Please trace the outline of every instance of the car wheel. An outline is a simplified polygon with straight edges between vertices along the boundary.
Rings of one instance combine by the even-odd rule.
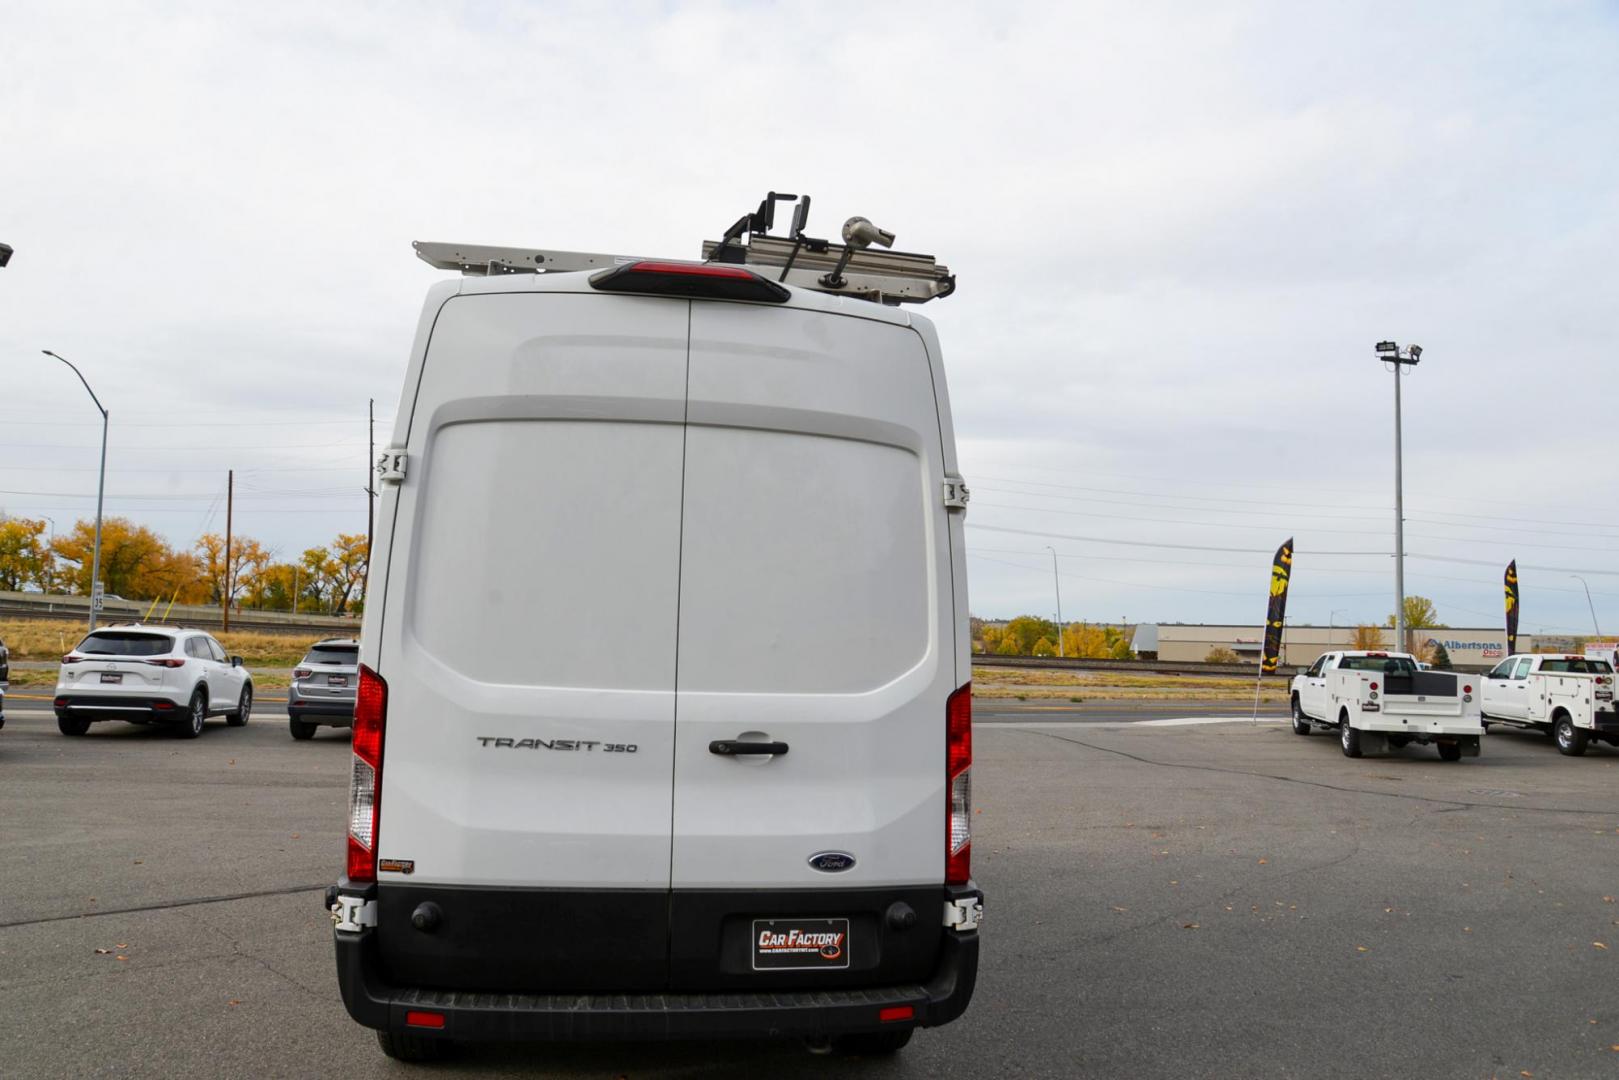
[[[1569,756],[1581,756],[1585,753],[1588,743],[1587,732],[1574,727],[1570,718],[1566,715],[1561,715],[1554,725],[1554,735],[1560,753]]]
[[[1302,712],[1298,697],[1295,695],[1292,700],[1292,729],[1294,734],[1304,736],[1311,734],[1311,724]]]
[[[907,1028],[902,1030],[844,1034],[833,1037],[831,1046],[834,1052],[841,1055],[876,1056],[894,1054],[907,1045],[915,1029]]]
[[[296,740],[310,740],[316,732],[317,726],[313,723],[290,717],[289,722],[290,735]]]
[[[1363,756],[1359,732],[1351,726],[1347,712],[1343,712],[1340,718],[1340,739],[1343,752],[1346,757],[1359,758]]]
[[[251,684],[247,684],[243,688],[238,707],[234,713],[227,716],[227,725],[236,727],[245,726],[250,717],[253,698],[253,690]]]
[[[407,1063],[417,1063],[434,1061],[443,1057],[450,1045],[446,1040],[380,1030],[376,1033],[380,1049],[390,1058]]]
[[[1456,762],[1462,760],[1462,745],[1458,742],[1437,744],[1437,749],[1440,760],[1448,762]]]
[[[60,733],[66,736],[82,736],[88,731],[90,724],[89,719],[68,715],[58,714],[58,725]]]
[[[207,701],[205,693],[200,688],[194,692],[190,701],[186,716],[177,728],[178,737],[189,739],[197,738],[202,732],[207,715]]]

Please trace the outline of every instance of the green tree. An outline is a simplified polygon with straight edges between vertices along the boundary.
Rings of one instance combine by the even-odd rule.
[[[1029,615],[1023,615],[1010,620],[1003,633],[1016,644],[1016,655],[1032,655],[1036,644],[1042,639],[1047,640],[1048,644],[1055,641],[1057,629],[1053,621]]]
[[[1238,662],[1238,656],[1233,650],[1222,646],[1218,646],[1211,649],[1204,658],[1205,662],[1226,664]]]
[[[1433,651],[1432,664],[1436,670],[1453,670],[1453,663],[1450,656],[1442,643],[1436,642]]]
[[[1134,659],[1135,655],[1125,631],[1119,628],[1110,626],[1106,628],[1104,635],[1108,658],[1125,660]]]

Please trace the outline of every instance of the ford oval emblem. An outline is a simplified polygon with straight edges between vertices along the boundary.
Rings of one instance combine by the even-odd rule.
[[[827,851],[813,854],[808,860],[810,866],[819,871],[833,873],[846,871],[854,866],[856,861],[851,854],[839,851]]]

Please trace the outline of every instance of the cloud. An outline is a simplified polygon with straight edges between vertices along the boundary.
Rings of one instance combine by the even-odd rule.
[[[1019,528],[1267,549],[1292,532],[1301,538],[1294,611],[1323,622],[1333,607],[1373,621],[1393,608],[1386,564],[1311,561],[1309,551],[1390,545],[1390,379],[1369,352],[1381,336],[1423,343],[1429,352],[1406,386],[1408,516],[1455,514],[1442,555],[1565,566],[1552,543],[1611,547],[1619,519],[1601,497],[1611,406],[1611,254],[1619,233],[1611,128],[1617,20],[1604,4],[1304,7],[1281,4],[511,4],[32,5],[0,13],[0,36],[16,44],[0,99],[0,234],[18,253],[0,277],[0,342],[9,390],[0,405],[0,490],[70,492],[71,498],[0,495],[11,510],[89,512],[97,431],[93,409],[37,351],[50,346],[82,364],[114,414],[112,504],[186,542],[228,467],[281,480],[264,488],[322,494],[244,502],[241,528],[292,551],[363,523],[364,499],[342,490],[364,466],[366,399],[393,408],[424,291],[439,275],[411,257],[410,239],[464,240],[689,257],[770,187],[813,193],[815,231],[862,212],[959,272],[961,292],[925,310],[941,326],[965,472],[1135,492],[1113,502],[1002,497],[1000,502],[1181,521],[1160,526],[976,506],[969,520]],[[1244,569],[1141,563],[1087,571],[1078,556],[1147,554],[1074,543],[1072,614],[1256,620],[1269,561]],[[1409,586],[1459,610],[1495,611],[1498,575],[1461,564],[1411,564]],[[980,560],[972,565],[974,609],[1004,615],[1043,604],[1050,575]],[[1564,575],[1525,573],[1526,622],[1585,623]],[[131,498],[174,491],[197,496],[187,514]],[[1619,570],[1602,550],[1576,553],[1583,568]],[[1619,600],[1619,578],[1604,578],[1598,607]]]

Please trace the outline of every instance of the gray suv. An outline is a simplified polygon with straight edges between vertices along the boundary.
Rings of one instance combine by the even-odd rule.
[[[312,738],[318,726],[352,727],[356,695],[359,641],[351,639],[332,639],[315,643],[293,672],[288,699],[289,728],[293,739],[304,740]]]

